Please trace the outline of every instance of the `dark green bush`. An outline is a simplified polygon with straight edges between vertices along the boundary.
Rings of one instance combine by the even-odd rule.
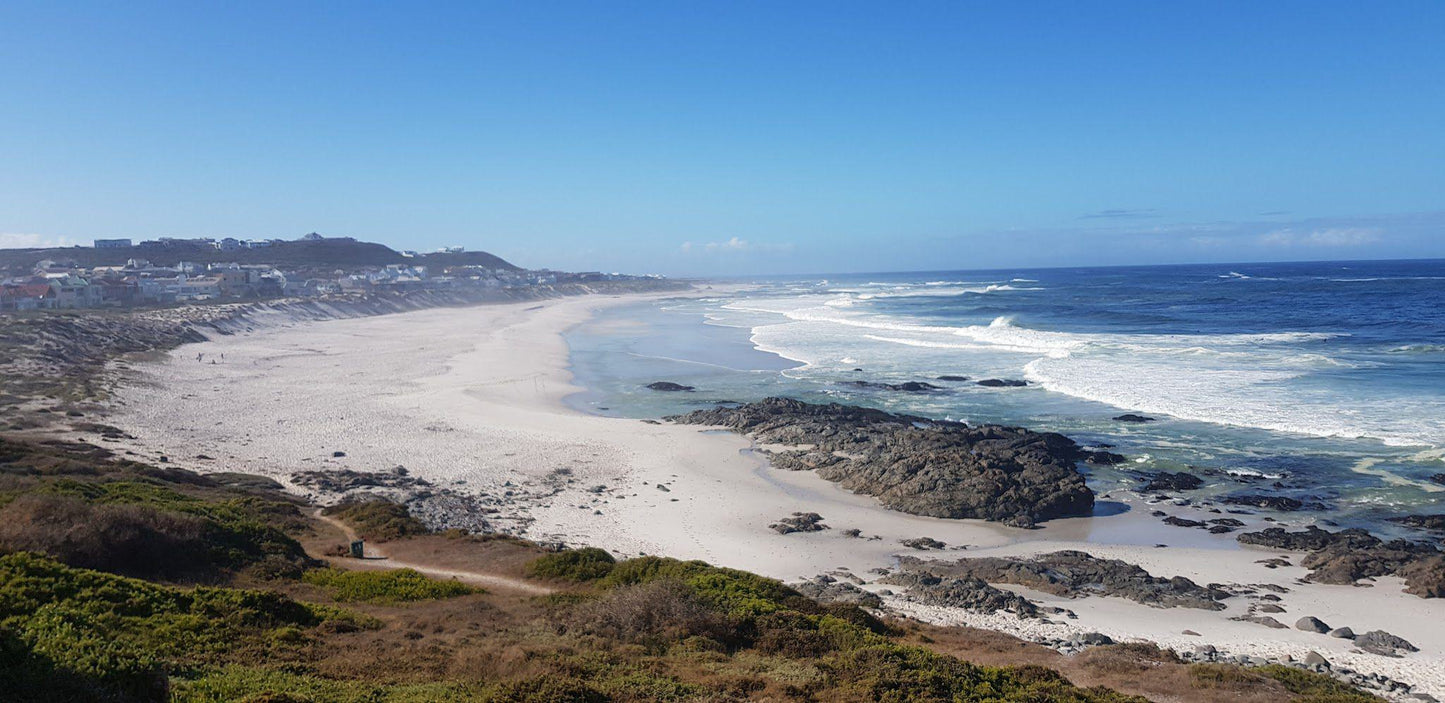
[[[593,581],[607,577],[613,570],[617,562],[607,551],[597,548],[588,547],[579,549],[561,551],[540,556],[528,565],[528,572],[534,577],[582,582]]]

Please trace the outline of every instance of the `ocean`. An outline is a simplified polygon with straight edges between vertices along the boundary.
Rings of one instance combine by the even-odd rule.
[[[754,279],[748,291],[612,308],[568,333],[574,371],[585,391],[570,399],[579,410],[613,416],[656,417],[723,401],[745,402],[773,395],[847,403],[977,423],[1001,423],[1064,433],[1087,445],[1110,445],[1130,459],[1124,466],[1086,469],[1095,492],[1137,491],[1147,472],[1191,471],[1207,481],[1193,501],[1231,494],[1284,496],[1326,505],[1326,510],[1287,516],[1398,533],[1386,517],[1445,509],[1445,485],[1433,480],[1445,467],[1445,261],[1393,261],[928,272]],[[876,383],[927,382],[940,389],[916,393],[855,385],[857,381]],[[642,387],[660,379],[697,387],[693,393],[664,393]],[[980,387],[982,379],[1026,380],[1024,387]],[[1125,412],[1147,416],[1154,422],[1130,423],[1114,419]],[[964,376],[969,381],[943,381],[939,376]]]

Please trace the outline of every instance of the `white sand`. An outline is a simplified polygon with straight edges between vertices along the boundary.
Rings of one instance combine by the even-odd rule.
[[[1423,651],[1400,659],[1353,653],[1348,640],[1230,620],[1255,601],[1232,597],[1229,610],[1156,609],[1115,598],[1061,599],[1031,592],[1030,597],[1075,611],[1079,619],[1053,625],[906,605],[918,616],[935,622],[973,624],[1039,638],[1096,630],[1120,639],[1138,638],[1185,650],[1206,642],[1230,653],[1302,659],[1311,650],[1360,671],[1381,673],[1445,698],[1445,601],[1406,596],[1392,579],[1370,588],[1300,584],[1301,567],[1268,569],[1254,562],[1278,554],[1240,547],[1231,536],[1161,526],[1144,505],[1114,517],[1053,521],[1045,530],[1023,531],[985,523],[916,517],[890,511],[808,473],[772,470],[741,436],[689,427],[589,416],[567,408],[561,400],[573,391],[562,332],[601,308],[639,299],[592,296],[546,302],[436,310],[296,325],[258,325],[257,331],[182,347],[162,362],[144,365],[120,395],[113,423],[136,436],[135,451],[201,471],[232,470],[285,478],[295,471],[328,468],[383,471],[402,464],[416,476],[460,490],[515,494],[514,506],[501,517],[530,516],[529,537],[605,547],[621,555],[652,554],[701,559],[792,581],[844,567],[871,581],[870,568],[894,565],[897,553],[939,557],[1033,554],[1060,549],[1078,549],[1139,564],[1157,576],[1183,575],[1201,583],[1272,583],[1287,587],[1277,619],[1289,625],[1306,614],[1360,633],[1380,628],[1410,640]],[[819,512],[833,530],[780,536],[766,526],[795,511]],[[922,553],[902,547],[898,540],[926,535],[969,550]],[[576,480],[554,495],[546,476],[565,467]],[[881,539],[849,539],[840,533],[849,527]],[[224,364],[196,363],[198,352],[208,361],[225,354]],[[601,495],[586,489],[605,484]]]

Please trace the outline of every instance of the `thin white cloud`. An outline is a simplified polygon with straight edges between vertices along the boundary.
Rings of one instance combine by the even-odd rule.
[[[777,244],[763,243],[755,243],[735,236],[720,242],[711,242],[697,243],[689,241],[681,244],[681,252],[688,253],[717,254],[759,252],[778,252],[791,251],[795,246],[790,243]]]
[[[30,233],[8,233],[0,232],[0,249],[65,247],[74,246],[76,242],[66,237],[62,237]]]
[[[1333,227],[1306,231],[1298,231],[1292,228],[1286,228],[1270,231],[1260,236],[1259,241],[1262,245],[1277,247],[1334,248],[1362,246],[1380,241],[1382,231],[1379,227]]]

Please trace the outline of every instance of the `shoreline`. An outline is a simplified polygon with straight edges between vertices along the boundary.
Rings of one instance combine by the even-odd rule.
[[[1132,508],[1118,515],[1050,521],[1043,530],[1021,531],[990,523],[926,518],[889,511],[810,473],[773,470],[754,443],[734,433],[589,415],[564,402],[576,391],[563,332],[604,308],[648,299],[631,294],[433,310],[304,324],[219,337],[171,351],[161,362],[134,365],[130,381],[119,391],[110,422],[138,438],[131,449],[201,471],[241,471],[286,479],[301,470],[388,471],[401,464],[407,473],[459,494],[486,496],[489,521],[519,520],[531,539],[600,546],[630,557],[642,553],[700,559],[790,581],[845,570],[868,580],[871,568],[895,566],[898,553],[921,557],[1023,556],[1070,548],[1138,564],[1157,577],[1184,576],[1203,583],[1268,583],[1285,587],[1286,622],[1308,615],[1361,632],[1380,628],[1405,637],[1423,651],[1400,659],[1350,654],[1347,640],[1229,620],[1248,608],[1245,597],[1230,598],[1226,611],[1162,610],[1111,597],[1067,599],[1027,591],[1029,598],[1078,612],[1079,619],[1052,626],[1008,615],[938,612],[889,599],[892,605],[934,622],[980,625],[1030,638],[1096,631],[1121,639],[1146,639],[1183,651],[1206,643],[1235,654],[1280,658],[1318,651],[1333,663],[1401,679],[1435,695],[1445,695],[1445,635],[1430,627],[1445,616],[1445,603],[1404,595],[1393,578],[1369,588],[1295,583],[1307,571],[1297,566],[1268,569],[1256,562],[1279,553],[1238,545],[1232,538],[1160,525],[1142,500],[1122,500]],[[833,530],[779,536],[767,524],[802,511],[820,513]],[[903,547],[898,540],[927,536],[968,549],[922,552]],[[194,354],[227,354],[225,364],[191,363]],[[850,527],[881,539],[847,539],[840,534]],[[1108,544],[1132,536],[1137,544]]]

